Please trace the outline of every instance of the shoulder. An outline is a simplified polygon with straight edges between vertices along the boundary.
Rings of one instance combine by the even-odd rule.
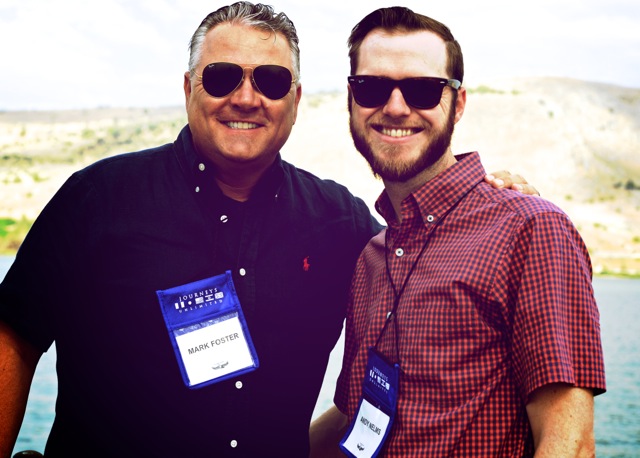
[[[285,185],[290,187],[291,194],[297,198],[312,202],[315,207],[335,208],[336,210],[341,208],[346,209],[358,208],[369,213],[368,208],[363,200],[353,195],[347,187],[330,179],[322,179],[312,173],[294,166],[286,161],[282,161],[285,178]]]
[[[487,208],[493,220],[492,233],[505,235],[509,241],[509,246],[517,252],[521,253],[522,259],[545,258],[544,263],[558,263],[558,257],[553,254],[562,252],[564,257],[572,257],[577,256],[586,269],[590,271],[590,263],[587,249],[581,236],[574,224],[566,213],[553,203],[537,196],[525,195],[511,190],[496,190],[487,185],[478,186],[478,195],[489,203]]]
[[[346,186],[329,179],[323,179],[305,170],[296,167],[285,161],[281,161],[285,177],[279,196],[290,204],[293,210],[311,221],[320,221],[325,225],[330,222],[344,224],[354,227],[359,232],[363,232],[366,239],[379,232],[382,228],[379,222],[372,215],[366,203],[360,198],[353,195]]]
[[[524,195],[515,191],[507,190],[497,190],[484,183],[480,183],[470,195],[465,206],[465,216],[474,223],[490,229],[493,239],[503,237],[512,248],[518,246],[526,250],[530,244],[536,244],[544,251],[546,246],[549,251],[553,245],[564,245],[569,244],[581,252],[585,251],[584,242],[576,227],[567,214],[555,204],[538,196]]]
[[[354,197],[350,192],[347,187],[336,182],[330,179],[323,179],[308,171],[297,167],[290,163],[282,160],[283,169],[286,177],[290,180],[291,184],[300,190],[314,194],[318,197],[335,198],[343,198]]]
[[[172,144],[165,145],[135,152],[124,153],[101,159],[74,173],[65,184],[66,187],[93,187],[110,189],[114,191],[118,188],[124,190],[143,186],[151,180],[158,180],[163,174],[170,174],[172,170],[178,172],[178,164],[174,157]]]
[[[100,205],[111,199],[130,199],[137,195],[148,200],[152,182],[172,182],[168,179],[171,169],[176,170],[177,164],[173,159],[173,145],[169,144],[140,151],[120,154],[101,159],[72,174],[55,194],[47,206],[66,205],[66,202],[73,201],[76,207]]]
[[[156,169],[160,167],[166,166],[168,161],[172,161],[173,154],[173,144],[168,144],[139,151],[124,153],[112,156],[99,160],[79,171],[76,175],[91,177],[95,178],[102,175],[117,174],[121,176],[122,174],[129,175],[139,174],[145,170]]]
[[[563,219],[569,219],[564,211],[555,204],[545,199],[538,196],[526,195],[515,191],[502,189],[498,190],[483,182],[478,185],[475,189],[475,193],[476,197],[482,200],[490,207],[499,212],[503,212],[526,221],[534,219],[542,215],[556,215]]]

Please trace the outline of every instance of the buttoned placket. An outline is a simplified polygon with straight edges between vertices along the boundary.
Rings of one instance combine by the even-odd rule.
[[[391,229],[392,237],[388,240],[388,244],[389,253],[393,253],[391,263],[394,277],[394,281],[399,282],[401,277],[406,276],[412,258],[411,254],[416,254],[422,244],[421,240],[425,240],[432,229],[436,218],[433,214],[428,214],[424,221],[420,218],[415,218],[413,215],[419,214],[419,209],[415,209],[414,213],[410,211],[402,216],[407,220],[411,220],[406,224],[401,224]]]
[[[196,185],[194,191],[199,195],[203,190],[203,183],[200,178],[202,177],[207,168],[205,163],[201,162],[197,164],[196,181]],[[218,215],[218,219],[221,224],[228,224],[230,221],[230,216],[223,212]],[[235,273],[241,277],[246,277],[248,273],[246,267],[239,265],[237,268]]]
[[[432,232],[438,226],[433,224],[436,220],[435,216],[429,214],[424,222],[421,217],[411,217],[417,213],[409,211],[404,216],[403,223],[389,229],[385,237],[387,272],[390,282],[390,293],[395,298],[388,303],[393,307],[382,311],[385,315],[385,324],[376,342],[376,346],[381,342],[388,324],[393,320],[395,332],[395,352],[397,359],[396,363],[400,363],[399,341],[397,316],[399,303],[401,297],[414,269],[423,255]],[[412,309],[402,311],[405,320],[412,314]],[[419,209],[415,209],[419,216]]]
[[[390,240],[389,251],[393,253],[393,258],[396,260],[392,263],[400,262],[404,263],[409,255],[416,252],[422,244],[421,240],[427,237],[432,228],[433,227],[427,227],[426,232],[422,231],[420,236],[416,238],[413,234],[415,233],[413,228],[400,226],[393,231],[393,236]],[[427,226],[430,226],[436,221],[435,215],[429,214],[426,219]],[[404,273],[405,268],[393,269],[397,270],[401,273]]]
[[[384,326],[378,338],[377,343],[381,341],[388,324],[392,319],[397,330],[398,324],[397,315],[401,297],[415,268],[426,250],[429,240],[437,228],[473,188],[470,188],[452,205],[438,219],[434,214],[430,213],[423,219],[418,202],[414,199],[403,201],[402,219],[400,224],[390,223],[385,236],[385,253],[386,271],[390,285],[390,291],[394,297],[392,310],[383,310],[386,317]],[[414,312],[410,307],[403,311],[405,319],[411,320],[410,315]],[[398,333],[396,331],[396,353],[399,359],[400,354]]]
[[[196,183],[194,190],[198,197],[202,197],[202,192],[206,183],[205,172],[207,168],[205,163],[201,162],[197,164],[197,172],[195,173]],[[230,223],[232,216],[221,210],[220,212],[216,217],[219,223],[220,224],[225,225]],[[236,391],[240,393],[245,387],[246,380],[239,378],[232,382]],[[238,439],[230,436],[227,441],[230,448],[236,450],[240,445]],[[242,278],[246,277],[248,273],[246,267],[238,267],[236,272],[239,277],[235,278]],[[241,261],[241,256],[239,256],[237,260]],[[247,228],[243,228],[244,233]]]

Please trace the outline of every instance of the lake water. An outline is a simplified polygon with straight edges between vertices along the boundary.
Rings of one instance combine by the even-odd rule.
[[[601,314],[601,326],[607,376],[608,392],[595,399],[595,427],[598,457],[640,457],[640,280],[608,278],[596,278],[593,283]],[[55,347],[42,357],[35,374],[24,421],[14,450],[34,449],[42,452],[53,420],[57,386],[55,371]],[[333,351],[314,417],[332,405],[332,396],[341,361],[341,340]],[[11,257],[0,257],[0,278],[3,278],[12,261]]]

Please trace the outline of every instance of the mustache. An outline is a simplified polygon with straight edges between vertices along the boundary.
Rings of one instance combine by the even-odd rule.
[[[381,117],[381,118],[368,121],[367,123],[371,126],[376,126],[388,128],[411,129],[428,130],[432,127],[427,123],[423,123],[417,124],[414,122],[408,123],[406,119],[399,119],[386,116]]]

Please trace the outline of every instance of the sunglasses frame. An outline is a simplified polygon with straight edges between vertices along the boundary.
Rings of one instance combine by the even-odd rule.
[[[291,89],[291,85],[296,84],[297,80],[293,76],[292,72],[287,68],[281,65],[271,64],[250,65],[244,66],[229,62],[212,62],[214,63],[207,64],[203,70],[201,75],[194,71],[195,76],[201,81],[205,90],[211,97],[218,98],[223,98],[228,96],[238,89],[242,84],[245,78],[245,69],[251,69],[250,79],[251,77],[252,86],[256,91],[271,100],[280,100],[287,96]],[[223,64],[237,67],[242,70],[242,76],[235,87],[227,93],[222,95],[214,95],[207,91],[203,77],[204,77],[206,70],[211,66],[218,65]],[[277,98],[272,98],[265,94],[256,81],[254,77],[254,71],[261,67],[277,67],[281,69],[285,69],[291,77],[291,83],[289,84],[289,88],[285,94]]]
[[[365,108],[376,108],[385,105],[388,101],[394,89],[399,88],[406,103],[411,106],[418,109],[431,109],[438,105],[442,97],[442,94],[447,86],[457,90],[462,86],[460,80],[435,77],[418,77],[406,78],[398,80],[382,76],[368,75],[349,75],[348,82],[354,99],[357,104]],[[417,81],[427,81],[438,84],[440,89],[440,94],[436,102],[431,105],[421,105],[412,103],[410,100],[412,96],[407,97],[405,92],[407,83]],[[373,80],[386,83],[385,90],[388,90],[388,94],[382,103],[373,105],[360,103],[356,94],[359,89],[354,89],[358,83],[357,78],[362,81]]]

